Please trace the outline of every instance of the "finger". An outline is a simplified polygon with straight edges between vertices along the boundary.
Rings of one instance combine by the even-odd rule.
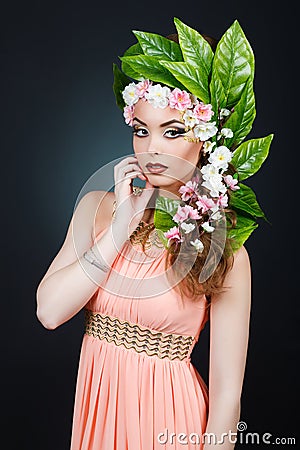
[[[119,163],[115,165],[115,168],[119,168],[124,166],[127,165],[127,164],[133,162],[131,163],[135,163],[137,162],[137,158],[134,156],[130,156],[126,158],[125,158],[119,162]]]
[[[141,180],[145,181],[146,179],[145,175],[141,172],[141,170],[137,167],[135,171],[131,170],[133,171],[124,171],[124,172],[121,176],[121,178],[124,178],[126,174],[127,175],[132,176],[136,176],[137,173],[137,175]]]
[[[133,169],[141,171],[141,168],[136,164],[132,163],[132,164],[127,165],[124,167],[123,167],[120,169],[123,173],[133,170]]]
[[[132,165],[127,165],[121,168],[119,168],[117,175],[116,174],[115,178],[122,178],[124,177],[126,173],[130,173],[134,171],[134,170],[137,171],[141,172],[140,168],[135,164],[130,164]]]
[[[125,175],[124,174],[123,180],[128,180],[126,179],[130,180],[134,178],[142,176],[140,175],[142,174],[138,171],[132,171],[134,172],[130,172]]]

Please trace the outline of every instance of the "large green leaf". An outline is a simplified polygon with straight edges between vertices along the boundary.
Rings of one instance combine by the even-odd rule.
[[[235,191],[231,193],[229,201],[229,205],[234,208],[241,210],[255,218],[259,217],[266,219],[265,215],[257,201],[256,196],[252,188],[241,183],[239,183],[240,189]]]
[[[253,80],[250,76],[247,81],[241,97],[239,101],[234,108],[234,112],[230,116],[223,126],[230,128],[234,134],[232,138],[227,138],[225,141],[225,145],[230,148],[235,147],[244,140],[244,139],[249,133],[251,131],[252,125],[256,115],[255,104],[255,97],[253,89]]]
[[[121,61],[128,63],[135,72],[140,74],[140,78],[136,78],[139,79],[146,78],[155,82],[162,83],[169,86],[184,89],[184,86],[172,75],[168,69],[164,67],[156,57],[143,55],[137,55],[135,56],[128,56],[120,57]]]
[[[209,103],[210,99],[209,94],[207,81],[200,70],[190,64],[183,62],[177,62],[161,61],[161,65],[167,68],[174,77],[182,84],[184,89],[187,90],[199,98],[205,103]]]
[[[213,52],[211,47],[207,41],[202,37],[202,35],[195,30],[185,24],[177,18],[174,18],[174,22],[177,30],[181,49],[185,61],[199,69],[200,66],[204,75],[207,81],[210,75],[211,71],[212,62],[213,56]]]
[[[133,70],[131,66],[127,63],[122,61],[121,68],[124,73],[125,74],[130,77],[136,80],[141,80],[142,78],[139,73]],[[143,54],[143,50],[138,42],[128,48],[125,52],[123,56],[131,56]]]
[[[168,231],[171,228],[178,225],[172,220],[172,219],[170,215],[166,212],[162,210],[158,209],[154,211],[154,223],[156,228],[161,230],[164,232]]]
[[[137,43],[136,43],[132,45],[125,51],[123,56],[132,56],[136,55],[143,54],[143,50],[138,41]]]
[[[175,215],[178,209],[178,207],[181,203],[181,200],[177,199],[172,199],[168,197],[161,196],[157,196],[155,204],[155,208],[158,209],[165,211],[171,216]]]
[[[225,104],[226,100],[225,95],[221,81],[217,78],[215,77],[211,80],[210,87],[210,91],[211,95],[210,100],[211,105],[214,112],[214,118],[218,119],[219,115],[219,105]]]
[[[122,94],[122,92],[125,88],[131,81],[127,76],[122,73],[122,72],[116,64],[113,64],[113,72],[114,76],[113,89],[116,99],[116,102],[118,106],[122,109],[124,108],[125,104]]]
[[[137,38],[140,45],[145,55],[157,57],[164,60],[177,61],[183,61],[182,55],[179,44],[164,37],[157,34],[144,32],[140,31],[133,31],[133,32]]]
[[[240,98],[245,85],[249,77],[254,78],[254,56],[250,45],[242,29],[236,19],[231,26],[224,34],[221,38],[217,46],[212,65],[212,77],[210,87],[211,95],[214,99],[214,103],[220,108],[225,107],[229,109],[236,105]],[[221,82],[222,92],[219,94],[220,84]]]
[[[156,228],[163,231],[163,232],[167,231],[174,226],[177,226],[177,223],[172,218],[176,213],[181,202],[180,200],[172,199],[162,196],[158,196],[156,200],[155,206],[154,217],[154,224]]]
[[[235,228],[228,229],[227,236],[232,239],[232,248],[235,253],[245,242],[249,237],[254,230],[259,226],[256,221],[250,218],[237,214],[237,223]]]
[[[242,143],[234,150],[231,162],[238,172],[240,181],[241,180],[245,179],[257,172],[260,168],[262,164],[268,156],[269,150],[270,145],[273,138],[273,133],[265,137],[253,139]]]

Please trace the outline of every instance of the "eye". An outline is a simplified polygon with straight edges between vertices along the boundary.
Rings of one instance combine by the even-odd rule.
[[[148,130],[146,128],[140,127],[133,127],[133,134],[139,137],[143,137],[148,135]]]
[[[186,134],[186,132],[184,128],[169,128],[171,129],[167,129],[164,134],[166,136],[169,138],[176,138],[182,135]]]

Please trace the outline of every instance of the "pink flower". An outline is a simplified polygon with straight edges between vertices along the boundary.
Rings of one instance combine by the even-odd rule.
[[[124,109],[123,115],[125,119],[126,124],[129,124],[127,125],[132,126],[133,124],[134,111],[134,107],[133,105],[131,106],[125,106]]]
[[[238,180],[233,178],[232,175],[226,175],[225,177],[224,175],[224,180],[227,186],[233,191],[240,189],[240,188],[241,187],[237,186]]]
[[[146,92],[148,89],[150,85],[150,82],[147,78],[146,80],[140,81],[140,82],[136,84],[136,91],[139,97],[143,97]]]
[[[194,219],[199,219],[200,217],[198,211],[191,206],[189,205],[185,205],[187,206],[178,206],[178,209],[176,213],[173,217],[173,220],[178,223],[183,221],[189,218]]]
[[[191,181],[196,183],[199,184],[200,182],[200,178],[199,174],[197,174],[193,177],[192,177]]]
[[[228,195],[226,194],[220,194],[217,200],[216,204],[219,206],[224,208],[228,206]]]
[[[182,242],[183,240],[181,237],[179,230],[180,229],[176,226],[174,226],[166,232],[164,234],[165,236],[168,240],[168,246],[170,245],[170,241],[173,239],[177,240],[178,242]]]
[[[187,201],[194,198],[197,198],[196,189],[197,191],[197,182],[192,180],[189,180],[185,185],[180,187],[178,192],[182,194],[181,197],[183,201]]]
[[[205,122],[211,121],[210,120],[214,113],[212,110],[212,105],[210,104],[205,104],[202,102],[200,102],[194,107],[193,112],[196,118]]]
[[[192,106],[192,104],[189,93],[185,91],[181,91],[179,88],[175,88],[170,94],[169,99],[169,105],[171,108],[175,108],[181,111],[182,111]]]
[[[198,196],[198,200],[196,203],[201,212],[204,213],[215,206],[215,202],[210,198],[207,197],[207,195],[201,195],[203,196]]]

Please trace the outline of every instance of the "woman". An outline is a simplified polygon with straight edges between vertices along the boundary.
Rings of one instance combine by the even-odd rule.
[[[211,105],[196,98],[193,92],[145,78],[142,72],[136,83],[123,78],[123,86],[114,90],[124,110],[125,122],[132,127],[134,155],[125,158],[114,167],[115,192],[93,191],[85,195],[77,206],[63,245],[39,285],[37,292],[37,317],[46,328],[53,330],[85,308],[85,331],[81,350],[75,400],[71,446],[72,450],[124,449],[234,448],[234,440],[225,435],[236,432],[240,413],[240,403],[247,352],[251,296],[251,273],[249,257],[244,243],[250,232],[237,239],[239,245],[234,247],[232,236],[226,235],[224,240],[217,239],[217,248],[222,251],[218,258],[208,255],[223,212],[232,212],[240,187],[233,175],[238,170],[230,163],[232,156],[221,147],[232,138],[228,127],[221,128],[212,118],[214,113]],[[201,376],[191,362],[190,355],[208,319],[210,323],[209,391]],[[175,23],[184,48],[184,37],[191,36],[190,29],[176,18]],[[175,208],[171,219],[169,211],[160,211],[156,202],[159,198]],[[200,282],[206,260],[214,261],[213,271]],[[134,64],[127,52],[123,66],[132,77]],[[155,58],[147,53],[149,46],[144,45],[133,56]],[[165,276],[168,266],[166,262],[176,265],[172,280]],[[133,187],[135,177],[146,182],[144,189]],[[239,211],[238,224],[245,224],[248,218]],[[223,178],[216,196],[212,183]],[[231,112],[223,107],[223,120]],[[203,50],[203,37],[194,35],[200,42]],[[210,439],[201,437],[204,433],[213,434]],[[146,32],[137,44],[145,43]],[[232,211],[226,193],[231,194]]]

